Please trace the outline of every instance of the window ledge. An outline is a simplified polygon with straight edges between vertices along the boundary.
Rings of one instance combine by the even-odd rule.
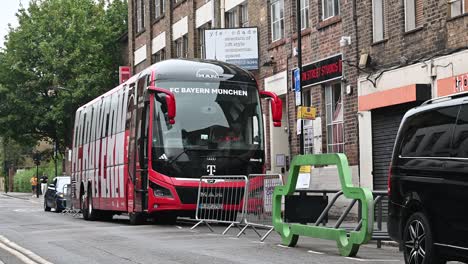
[[[380,40],[372,43],[371,46],[376,46],[387,42],[388,41],[388,37],[387,39]]]
[[[322,21],[320,21],[316,28],[318,29],[316,30],[321,30],[328,27],[338,23],[341,22],[341,16],[337,15],[339,16],[334,16]]]
[[[310,34],[311,34],[312,30],[311,28],[306,28],[302,30],[301,31],[301,37],[306,36]],[[297,38],[297,33],[295,33],[292,38],[294,40],[298,39]]]
[[[273,42],[269,45],[268,50],[270,50],[276,48],[285,44],[286,43],[286,39],[284,38],[277,40]]]
[[[174,9],[182,4],[186,2],[186,0],[183,0],[177,3],[174,2],[174,4],[173,9]]]
[[[414,33],[418,32],[424,29],[424,27],[422,26],[418,26],[420,27],[417,27],[411,30],[404,32],[404,35],[410,35]]]
[[[143,35],[145,33],[146,29],[141,30],[140,32],[136,32],[135,37],[136,38],[137,38],[141,35]]]
[[[154,18],[154,19],[152,23],[153,25],[157,23],[165,18],[165,14],[163,14],[157,18]]]
[[[449,22],[460,19],[461,18],[468,16],[468,12],[466,13],[464,13],[460,15],[452,17],[447,18],[447,22]]]

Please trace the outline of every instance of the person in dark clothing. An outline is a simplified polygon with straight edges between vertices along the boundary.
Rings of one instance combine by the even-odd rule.
[[[40,177],[41,187],[41,194],[44,195],[47,190],[47,187],[48,179],[47,175],[44,174],[44,175]]]

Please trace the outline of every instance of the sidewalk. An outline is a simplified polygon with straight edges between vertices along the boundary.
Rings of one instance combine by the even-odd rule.
[[[37,196],[35,194],[33,197],[32,193],[26,193],[12,192],[4,193],[3,191],[0,195],[15,198],[28,200],[31,199],[39,199],[35,197]],[[42,195],[40,195],[39,198],[40,200],[42,197]]]

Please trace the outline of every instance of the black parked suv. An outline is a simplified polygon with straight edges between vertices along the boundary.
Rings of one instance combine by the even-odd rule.
[[[421,106],[408,111],[402,120],[396,140],[389,172],[388,190],[389,194],[389,209],[388,230],[392,239],[399,242],[403,250],[406,263],[419,263],[423,264],[438,263],[444,263],[448,260],[468,261],[468,94],[460,94],[450,97],[440,98],[428,101]]]

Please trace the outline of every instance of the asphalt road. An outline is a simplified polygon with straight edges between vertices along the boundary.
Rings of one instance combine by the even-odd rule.
[[[394,247],[386,247],[378,249],[372,244],[362,246],[356,259],[346,258],[339,256],[335,243],[330,241],[307,238],[301,238],[296,248],[281,247],[279,236],[274,233],[261,244],[255,233],[249,230],[245,236],[236,239],[234,230],[225,236],[221,235],[223,227],[219,226],[215,227],[215,233],[211,233],[206,227],[202,226],[189,230],[193,224],[183,221],[174,226],[162,226],[151,224],[139,226],[131,226],[123,216],[110,222],[91,222],[69,215],[42,211],[42,198],[33,198],[27,195],[6,196],[0,193],[0,264],[26,263],[2,247],[2,240],[7,239],[22,248],[33,252],[45,261],[52,263],[107,263],[111,264],[126,263],[162,263],[166,264],[185,263],[221,263],[225,264],[236,263],[289,263],[403,263],[401,253]],[[30,263],[41,263],[39,260]]]

